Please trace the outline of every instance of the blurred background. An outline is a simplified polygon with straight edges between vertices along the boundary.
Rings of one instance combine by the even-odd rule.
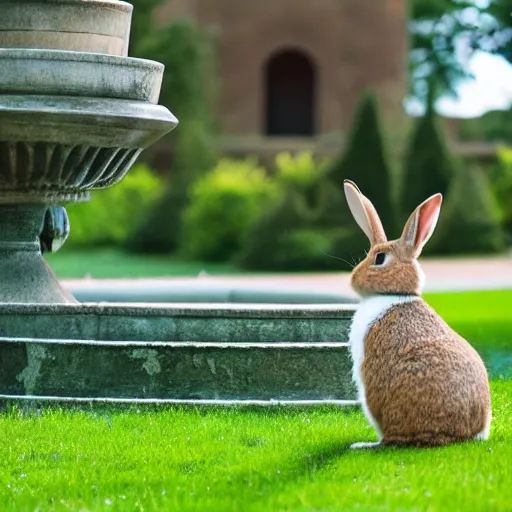
[[[343,179],[353,179],[378,208],[389,238],[399,236],[404,222],[415,207],[433,193],[441,192],[446,197],[437,231],[425,250],[425,256],[508,255],[512,241],[512,0],[189,0],[130,0],[135,5],[130,55],[160,61],[167,66],[160,100],[181,120],[178,128],[143,156],[123,181],[112,189],[94,192],[90,202],[67,207],[72,229],[65,251],[47,257],[60,277],[126,277],[264,272],[347,271],[363,256],[368,243],[348,211],[342,188]]]

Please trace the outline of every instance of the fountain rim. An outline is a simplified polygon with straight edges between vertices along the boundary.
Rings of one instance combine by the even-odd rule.
[[[85,144],[102,147],[145,148],[152,143],[147,137],[153,138],[168,133],[179,124],[179,120],[165,107],[152,103],[126,99],[70,96],[43,96],[24,94],[4,94],[0,106],[0,140],[15,142],[41,142],[59,144],[84,145]],[[49,132],[59,123],[68,126],[64,135],[58,136]],[[97,127],[108,128],[108,143],[105,143],[103,134],[97,134]],[[136,136],[127,137],[128,132],[134,132],[131,123],[136,120],[137,124]],[[10,118],[9,130],[3,128],[1,123],[6,118]],[[40,133],[43,126],[44,132]]]
[[[220,399],[183,399],[161,398],[123,398],[101,397],[74,397],[31,395],[12,395],[0,394],[0,400],[11,402],[33,403],[37,404],[44,403],[48,409],[52,403],[60,408],[65,404],[70,404],[74,407],[85,406],[89,409],[93,404],[106,405],[147,406],[196,406],[253,407],[316,407],[320,406],[355,407],[361,406],[361,400],[341,399],[306,399],[302,400],[284,399]]]
[[[138,64],[142,66],[151,67],[158,71],[165,71],[165,65],[157,61],[149,59],[140,58],[91,52],[84,52],[68,50],[50,49],[20,48],[8,48],[0,47],[0,59],[9,60],[7,59],[18,60],[50,60],[58,62],[81,62],[97,64],[110,64],[125,67],[127,63]],[[46,56],[56,57],[52,59],[45,59]]]
[[[237,303],[187,303],[83,303],[49,304],[6,303],[0,304],[0,317],[4,315],[27,315],[50,316],[68,314],[89,316],[94,315],[99,315],[103,317],[116,316],[145,317],[143,318],[158,317],[248,318],[271,319],[351,319],[358,306],[357,303],[319,304]]]
[[[133,8],[132,4],[115,0],[38,0],[18,1],[8,0],[0,2],[0,46],[12,48],[58,48],[63,50],[70,49],[123,56],[128,56]]]
[[[102,117],[114,120],[124,121],[130,118],[145,120],[152,123],[160,121],[171,121],[177,124],[178,120],[167,108],[162,105],[130,99],[97,97],[85,96],[55,95],[15,94],[0,94],[0,115],[20,113],[30,116],[45,115],[52,114],[56,116],[76,115]],[[32,102],[38,102],[38,111],[24,109]],[[156,118],[149,118],[148,113],[154,114],[158,113],[166,115]],[[122,107],[122,114],[113,107]],[[7,104],[7,100],[12,101],[13,105]]]
[[[132,13],[134,8],[132,4],[123,0],[25,0],[25,5],[36,4],[52,4],[75,5],[80,5],[95,8],[111,8],[123,12]],[[17,2],[14,1],[10,3],[16,4]]]
[[[90,97],[134,100],[158,104],[165,66],[157,61],[88,52],[80,52],[63,50],[0,48],[0,63],[3,73],[0,77],[0,94],[24,94],[33,95]]]

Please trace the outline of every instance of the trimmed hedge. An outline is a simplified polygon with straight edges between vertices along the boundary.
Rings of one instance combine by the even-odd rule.
[[[494,170],[492,184],[496,197],[502,212],[502,220],[504,228],[507,233],[510,243],[512,243],[512,148],[503,147],[498,150],[499,163]]]
[[[358,107],[345,150],[339,158],[334,161],[328,172],[329,179],[341,187],[345,179],[349,179],[355,182],[361,190],[363,194],[371,200],[378,212],[386,232],[392,236],[397,230],[398,223],[397,214],[392,197],[392,174],[389,167],[382,132],[377,102],[373,94],[367,92],[362,98]]]
[[[308,167],[306,158],[302,158],[303,166],[295,164],[295,179],[287,179],[287,171],[277,173],[284,184],[284,195],[274,207],[266,212],[249,231],[236,258],[236,262],[240,267],[250,270],[292,270],[299,271],[334,270],[349,270],[364,257],[369,245],[367,238],[357,225],[350,212],[343,191],[343,179],[353,179],[376,206],[388,231],[395,232],[396,216],[391,199],[390,174],[386,161],[383,142],[381,136],[376,102],[372,95],[365,95],[360,104],[346,150],[341,156],[328,164],[324,163],[311,172],[311,162]]]
[[[179,242],[181,223],[176,220],[181,218],[182,212],[185,206],[186,196],[185,192],[177,186],[169,186],[168,184],[163,187],[161,195],[141,217],[139,221],[125,241],[124,248],[129,252],[136,254],[168,254],[177,250]]]
[[[401,221],[405,221],[416,207],[429,197],[437,193],[446,194],[456,170],[458,164],[448,150],[445,144],[445,138],[441,131],[434,114],[430,112],[417,120],[411,136],[406,154],[404,166],[404,177],[400,203],[401,213]]]
[[[242,236],[254,222],[264,208],[275,197],[276,187],[267,176],[265,169],[258,167],[254,161],[250,159],[239,161],[224,159],[211,171],[197,181],[192,187],[188,206],[184,213],[181,250],[185,257],[204,261],[227,261],[240,249]]]
[[[445,200],[444,213],[440,218],[437,232],[432,239],[432,248],[428,253],[448,255],[485,254],[502,252],[506,247],[504,235],[500,222],[500,213],[486,176],[479,167],[475,167],[467,169],[460,166],[457,170]]]
[[[70,222],[71,232],[66,247],[80,248],[84,247],[117,246],[123,245],[133,229],[150,209],[161,192],[161,180],[148,167],[139,164],[134,166],[121,182],[108,189],[93,191],[89,202],[74,204],[70,204],[67,209]]]
[[[345,199],[340,188],[325,180],[320,180],[303,190],[290,188],[274,207],[264,212],[262,216],[250,229],[244,238],[240,252],[236,256],[235,263],[243,269],[272,271],[312,271],[329,270],[333,271],[350,270],[356,262],[362,258],[368,248],[368,240],[359,228],[351,222],[346,211],[342,206]]]

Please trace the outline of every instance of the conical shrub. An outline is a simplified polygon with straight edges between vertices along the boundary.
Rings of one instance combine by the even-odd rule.
[[[381,129],[377,102],[373,94],[367,92],[362,98],[357,110],[352,128],[348,138],[346,149],[339,158],[334,161],[328,173],[329,179],[341,187],[345,179],[349,179],[355,182],[361,190],[374,204],[381,218],[384,228],[390,237],[397,233],[397,217],[395,207],[392,200],[392,175],[389,168]]]
[[[446,146],[444,136],[436,121],[435,114],[429,111],[426,115],[418,119],[412,133],[408,146],[405,159],[403,182],[401,192],[400,208],[402,213],[400,219],[404,222],[416,207],[429,197],[437,193],[446,194],[455,172],[456,162]]]
[[[353,226],[340,216],[342,196],[335,188],[324,182],[318,186],[324,187],[324,192],[309,190],[310,199],[303,190],[289,190],[274,208],[269,210],[255,223],[247,234],[241,249],[235,260],[236,265],[244,269],[257,270],[292,271],[336,271],[351,270],[355,263],[361,258],[368,247],[368,242],[365,236],[357,226]],[[316,200],[309,202],[316,195]]]
[[[432,239],[433,244],[430,253],[455,255],[495,253],[505,250],[505,237],[500,222],[499,211],[486,176],[479,167],[467,168],[458,167],[445,201],[443,218],[440,218],[437,233]]]
[[[343,191],[343,180],[348,179],[355,181],[375,205],[388,233],[396,233],[396,215],[391,198],[391,175],[388,168],[379,124],[377,104],[372,94],[365,94],[357,111],[346,149],[314,180],[308,180],[304,183],[289,183],[280,202],[262,216],[249,231],[235,260],[238,266],[250,270],[349,270],[364,257],[369,245],[367,238],[357,225],[350,212]]]

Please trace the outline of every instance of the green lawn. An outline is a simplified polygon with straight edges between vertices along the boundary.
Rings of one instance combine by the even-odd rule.
[[[489,442],[476,442],[438,449],[383,449],[367,452],[354,452],[347,449],[351,442],[376,439],[359,410],[324,407],[312,409],[128,408],[95,408],[87,411],[50,408],[38,413],[12,409],[0,416],[0,511],[7,511],[193,511],[337,511],[368,510],[511,511],[512,503],[512,373],[509,378],[494,376],[492,383],[494,421]],[[426,299],[462,334],[477,340],[482,349],[512,350],[510,318],[512,291],[471,294],[430,295]]]
[[[148,510],[249,511],[290,510],[510,510],[512,505],[510,490],[512,482],[512,383],[493,382],[495,420],[491,441],[431,450],[387,449],[369,453],[348,451],[350,442],[375,438],[360,412],[326,408],[284,411],[179,409],[128,411],[69,412],[58,410],[44,412],[41,416],[24,417],[14,411],[0,419],[3,442],[0,447],[3,470],[0,477],[0,507],[1,511],[68,510]]]
[[[457,293],[427,294],[425,298],[443,317],[454,329],[461,332],[474,344],[484,349],[491,348],[512,348],[512,289],[502,291],[472,292]]]
[[[106,249],[91,251],[66,251],[65,249],[58,253],[45,255],[45,258],[59,278],[81,278],[87,276],[98,278],[128,278],[174,276],[195,276],[203,271],[212,275],[219,274],[233,274],[237,271],[231,266],[227,264],[204,263],[198,262],[188,262],[176,259],[170,256],[133,255],[114,249]]]
[[[279,411],[171,408],[166,410],[73,412],[48,411],[39,416],[25,417],[14,412],[0,419],[3,440],[0,449],[3,470],[0,477],[0,510],[5,511],[65,510],[166,511],[255,511],[441,510],[446,511],[511,510],[512,461],[512,383],[493,382],[495,421],[490,442],[454,446],[442,449],[388,449],[372,452],[354,452],[347,449],[350,442],[375,438],[359,411],[325,408]]]

